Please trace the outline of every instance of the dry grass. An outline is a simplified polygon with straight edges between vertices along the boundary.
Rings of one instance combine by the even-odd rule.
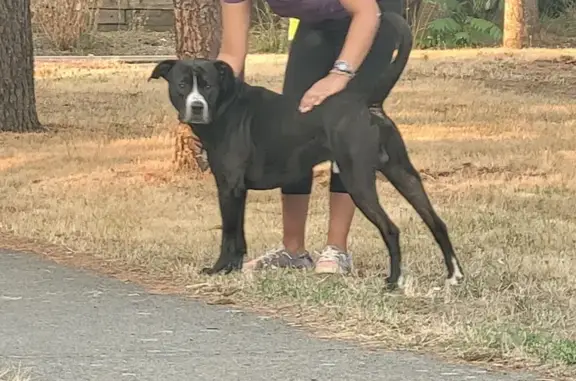
[[[31,379],[28,371],[23,369],[19,366],[15,366],[11,365],[12,366],[0,366],[0,381],[30,381]]]
[[[0,231],[62,245],[79,257],[85,252],[118,269],[139,269],[173,284],[186,285],[186,293],[214,297],[214,302],[256,306],[327,336],[358,340],[375,345],[431,352],[456,359],[512,366],[532,366],[555,375],[576,376],[576,170],[576,95],[576,68],[568,57],[575,57],[576,51],[530,51],[515,55],[498,49],[481,51],[415,53],[407,73],[386,104],[387,111],[399,124],[414,162],[421,171],[434,204],[447,223],[468,278],[460,289],[443,289],[444,269],[440,252],[421,220],[402,198],[385,182],[378,184],[383,205],[401,229],[407,282],[403,295],[383,293],[388,256],[375,229],[358,213],[352,230],[351,245],[357,269],[355,276],[326,278],[294,272],[287,272],[208,278],[196,275],[199,268],[213,262],[218,251],[220,222],[212,179],[197,180],[172,171],[173,140],[169,132],[177,126],[164,82],[145,82],[152,66],[95,65],[79,68],[66,64],[42,64],[37,68],[38,104],[42,120],[50,127],[50,133],[28,135],[0,134]],[[251,192],[247,209],[247,235],[250,258],[281,239],[279,191]],[[309,249],[319,249],[324,242],[327,222],[327,189],[315,186],[308,225]],[[248,80],[279,89],[284,56],[250,57]]]

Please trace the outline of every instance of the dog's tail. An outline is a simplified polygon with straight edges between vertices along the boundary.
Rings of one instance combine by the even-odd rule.
[[[410,27],[404,18],[400,15],[394,12],[382,12],[381,16],[384,22],[388,22],[395,30],[397,34],[397,55],[382,79],[382,81],[373,92],[370,98],[369,106],[381,108],[382,104],[388,96],[402,74],[408,61],[413,45],[413,36]]]

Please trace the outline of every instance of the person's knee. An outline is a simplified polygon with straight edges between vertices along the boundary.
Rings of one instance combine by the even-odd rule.
[[[311,171],[310,174],[300,180],[300,181],[284,186],[281,190],[283,195],[310,195],[312,187],[313,175]]]

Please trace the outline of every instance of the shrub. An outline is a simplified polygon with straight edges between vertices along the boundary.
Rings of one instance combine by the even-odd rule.
[[[32,10],[34,26],[39,29],[56,48],[63,51],[70,50],[78,45],[79,41],[86,33],[94,30],[96,26],[96,19],[99,0],[32,0],[31,6]]]
[[[576,8],[576,0],[539,0],[538,5],[539,11],[541,15],[551,18],[557,18],[562,16]]]
[[[287,34],[288,29],[287,24],[287,20],[275,15],[269,7],[266,2],[259,1],[255,1],[252,17],[251,33],[251,44],[255,53],[285,53],[288,47]]]

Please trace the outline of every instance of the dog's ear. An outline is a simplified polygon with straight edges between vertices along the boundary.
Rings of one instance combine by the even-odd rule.
[[[168,59],[170,60],[166,60],[159,62],[153,70],[148,80],[149,81],[152,79],[157,79],[161,77],[167,80],[167,76],[173,67],[178,61],[179,60]]]
[[[234,71],[230,65],[224,61],[219,60],[214,63],[214,65],[218,71],[219,75],[219,81],[222,91],[227,92],[233,88],[235,81]]]

